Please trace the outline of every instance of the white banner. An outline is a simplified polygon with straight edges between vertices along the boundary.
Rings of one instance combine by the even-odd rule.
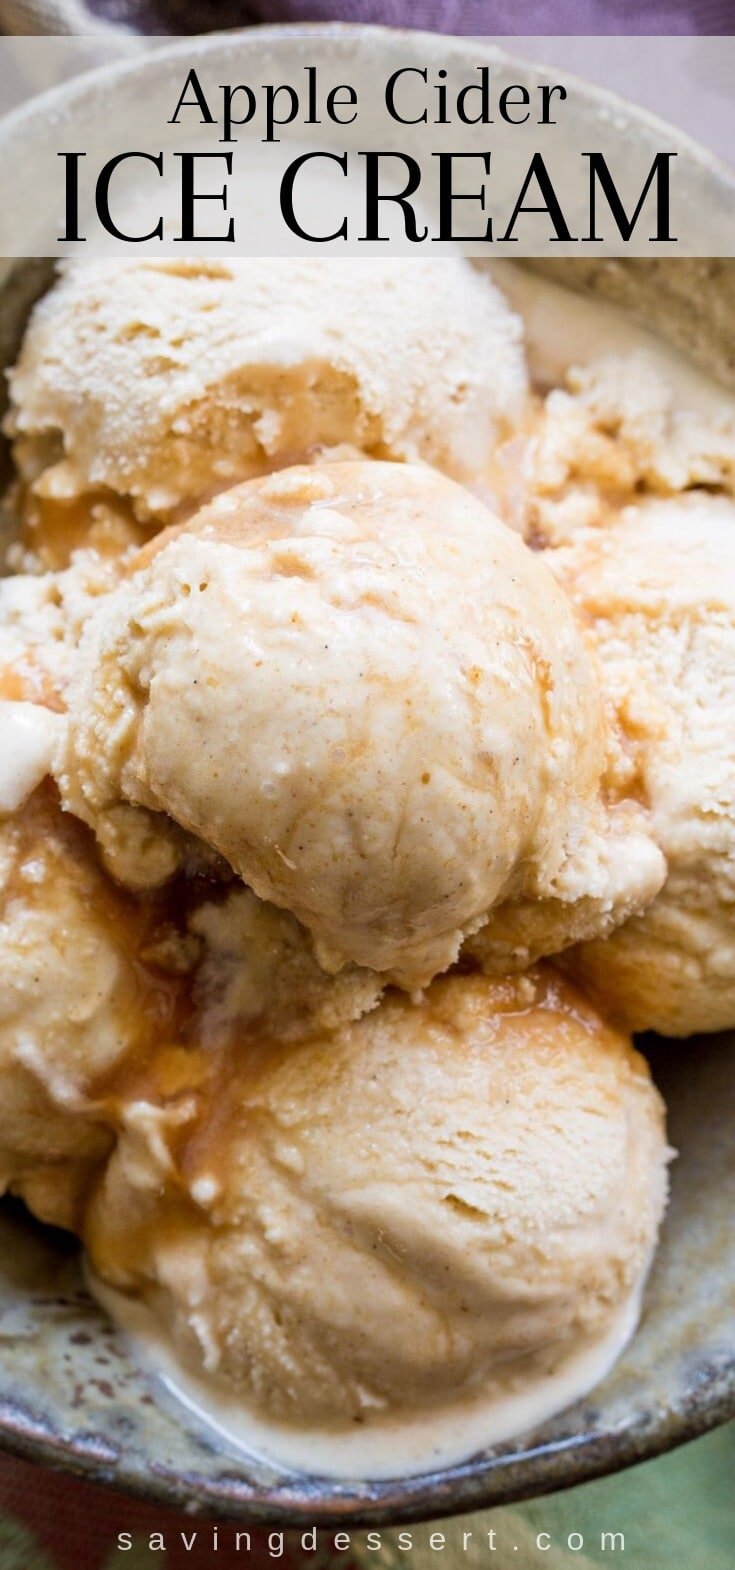
[[[495,41],[334,27],[258,29],[169,42],[132,38],[17,38],[0,40],[0,189],[0,254],[10,257],[85,254],[223,255],[439,253],[451,247],[479,256],[735,256],[735,174],[682,131],[569,72],[565,58],[584,73],[587,45],[594,77],[603,78],[601,47],[622,40],[512,40],[513,55]],[[733,95],[709,84],[735,79],[735,39],[700,38],[695,41],[710,142],[735,146]],[[671,84],[682,77],[682,38],[636,38],[635,80]],[[530,63],[514,53],[525,45],[535,54],[546,45],[548,64]],[[696,95],[686,99],[689,123],[696,117]]]

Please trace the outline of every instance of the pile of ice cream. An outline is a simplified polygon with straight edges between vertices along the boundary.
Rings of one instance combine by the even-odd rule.
[[[182,1370],[241,1412],[256,1447],[327,1470],[335,1453],[402,1473],[507,1437],[586,1392],[633,1332],[667,1197],[664,1108],[629,1030],[684,1035],[735,1027],[735,403],[681,379],[645,344],[540,374],[519,316],[487,269],[454,259],[71,263],[34,310],[9,384],[15,532],[0,590],[0,947],[0,1183],[42,1218],[80,1234],[97,1280],[165,1326]]]

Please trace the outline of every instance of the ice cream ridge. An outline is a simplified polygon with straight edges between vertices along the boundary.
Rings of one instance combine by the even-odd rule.
[[[0,1003],[0,1182],[41,1216],[80,1234],[102,1299],[151,1346],[160,1331],[181,1387],[244,1443],[289,1467],[358,1476],[426,1470],[527,1429],[589,1390],[632,1335],[666,1202],[668,1150],[663,1105],[630,1029],[682,1034],[735,1027],[733,579],[735,415],[687,408],[653,359],[611,354],[534,387],[520,321],[487,271],[457,257],[440,261],[72,262],[34,311],[9,386],[19,532],[0,591],[0,723],[13,741],[0,774],[0,950],[6,983]]]

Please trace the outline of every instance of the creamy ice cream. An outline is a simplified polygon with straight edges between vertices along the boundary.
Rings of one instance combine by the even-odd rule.
[[[70,695],[69,743],[57,769],[65,804],[101,831],[121,802],[164,813],[219,852],[258,896],[290,911],[315,937],[317,956],[327,970],[352,960],[408,987],[420,986],[455,960],[463,936],[486,922],[494,905],[547,902],[545,937],[549,949],[562,947],[579,902],[585,901],[588,935],[652,896],[664,873],[639,809],[608,815],[600,796],[607,744],[596,682],[566,601],[542,561],[468,493],[427,468],[364,463],[290,469],[223,494],[180,530],[161,537],[88,622]]]
[[[52,758],[63,738],[67,688],[76,663],[76,653],[83,627],[97,600],[117,582],[121,566],[113,559],[101,559],[95,550],[77,551],[66,570],[16,574],[0,580],[0,819],[21,808],[32,791],[50,773]],[[115,879],[133,890],[157,887],[183,869],[217,871],[215,860],[202,845],[191,842],[173,823],[121,805],[101,823],[98,844],[102,862]]]
[[[717,416],[681,408],[649,359],[607,359],[571,375],[569,390],[550,395],[534,454],[531,527],[551,566],[577,609],[598,663],[618,754],[611,771],[618,791],[638,796],[650,809],[652,829],[668,863],[666,885],[651,905],[618,928],[609,941],[584,943],[568,960],[629,1028],[680,1035],[735,1026],[735,505],[728,494],[735,488],[735,409],[724,397]]]
[[[119,1289],[146,1294],[171,1325],[185,1353],[262,1412],[317,1432],[424,1413],[437,1421],[447,1407],[469,1397],[482,1397],[490,1424],[494,1405],[548,1377],[570,1350],[597,1342],[641,1284],[665,1205],[667,1152],[661,1103],[643,1062],[622,1036],[605,1026],[579,993],[548,970],[501,981],[461,975],[435,982],[419,1006],[394,993],[358,1023],[287,1046],[262,1030],[234,1032],[229,1051],[208,1054],[195,1094],[188,1088],[189,1123],[181,1119],[181,1095],[136,1105],[87,1217],[86,1240],[96,1272]]]
[[[177,1380],[198,1379],[208,1417],[282,1464],[348,1476],[427,1470],[531,1427],[590,1388],[614,1360],[633,1328],[667,1193],[663,1105],[624,1029],[654,1027],[676,1033],[735,1025],[735,418],[709,387],[686,409],[681,366],[635,351],[606,318],[596,336],[533,283],[518,286],[534,373],[545,391],[580,342],[585,362],[544,398],[529,393],[520,323],[482,269],[452,260],[72,263],[35,311],[10,386],[20,535],[7,560],[20,573],[0,584],[0,1189],[22,1195],[39,1217],[77,1230],[114,1301],[171,1330]],[[514,533],[477,498],[494,494]],[[535,960],[556,953],[565,973]]]
[[[729,499],[694,490],[680,496],[624,509],[611,526],[581,530],[571,545],[555,553],[557,570],[588,622],[621,734],[621,768],[649,805],[653,829],[667,860],[667,883],[652,904],[602,943],[585,944],[569,961],[630,1027],[679,1035],[735,1027],[735,505]]]
[[[297,922],[240,887],[220,890],[210,880],[142,904],[124,894],[103,874],[89,832],[72,816],[61,812],[53,789],[47,782],[0,825],[0,964],[3,980],[0,996],[0,1190],[20,1193],[40,1218],[77,1229],[88,1187],[113,1147],[122,1102],[145,1075],[152,1046],[185,1062],[192,1017],[197,1019],[197,1040],[206,1052],[229,1038],[234,1024],[254,1028],[266,1014],[282,1039],[295,1039],[315,1028],[333,1029],[374,1007],[382,989],[376,975],[349,967],[334,980],[321,971]]]
[[[735,492],[735,406],[724,392],[714,408],[688,407],[686,387],[677,387],[649,353],[641,352],[619,357],[611,354],[569,371],[565,386],[553,390],[546,400],[530,454],[529,472],[531,499],[530,531],[558,543],[586,521],[600,521],[600,508],[615,513],[625,501],[636,501],[642,494],[657,495],[677,494],[694,485]]]
[[[499,439],[524,417],[527,389],[520,324],[497,289],[462,259],[254,259],[226,262],[168,261],[72,263],[34,313],[11,383],[11,429],[19,472],[45,496],[68,498],[95,489],[126,496],[141,519],[159,521],[235,482],[305,456],[312,448],[346,443],[377,457],[427,461],[465,481],[481,481]]]
[[[119,1049],[121,970],[104,913],[108,897],[88,851],[91,838],[79,823],[63,818],[48,777],[62,721],[63,691],[69,668],[72,617],[65,614],[76,601],[70,583],[50,577],[5,579],[0,585],[0,1029],[0,1192],[19,1192],[43,1219],[72,1226],[91,1173],[109,1153],[112,1137],[84,1106],[84,1091],[98,1066],[104,1066]],[[93,908],[98,895],[102,910]]]
[[[348,965],[333,977],[319,966],[305,932],[290,914],[260,900],[249,890],[236,885],[218,902],[206,901],[192,911],[188,929],[201,943],[201,961],[196,973],[194,998],[199,1014],[198,1028],[203,1045],[216,1046],[228,1039],[235,1026],[257,1027],[266,1017],[270,1028],[282,1040],[295,1040],[318,1029],[330,1030],[358,1018],[375,1006],[383,991],[382,979],[374,972]]]
[[[65,707],[65,692],[75,664],[76,651],[82,628],[98,596],[106,592],[115,582],[117,570],[113,563],[101,561],[93,551],[81,551],[67,570],[59,572],[20,573],[0,579],[0,701],[32,703],[60,713]],[[3,748],[3,763],[8,763],[8,748]]]
[[[11,818],[0,826],[0,970],[0,1189],[21,1194],[40,1218],[63,1226],[77,1226],[89,1180],[107,1156],[114,1139],[100,1098],[104,1083],[131,1050],[165,1028],[169,998],[163,974],[144,985],[144,967],[138,962],[152,919],[113,889],[96,865],[88,832],[77,821],[61,813],[50,785],[45,785]]]
[[[41,1219],[67,1227],[78,1227],[87,1190],[114,1144],[114,1112],[105,1102],[105,1087],[130,1053],[144,1049],[176,1016],[178,986],[174,974],[188,935],[169,931],[166,911],[152,902],[142,906],[116,888],[105,875],[90,832],[74,817],[63,813],[49,776],[53,753],[63,733],[66,688],[81,625],[111,581],[107,568],[84,552],[65,573],[7,578],[0,585],[0,1062],[0,1190],[20,1194]],[[151,842],[136,818],[138,865],[147,853],[160,866],[160,835]]]

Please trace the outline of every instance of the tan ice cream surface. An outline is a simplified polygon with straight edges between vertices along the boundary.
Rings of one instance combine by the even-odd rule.
[[[186,1130],[172,1105],[136,1109],[88,1215],[86,1239],[94,1269],[117,1288],[149,1294],[189,1356],[261,1410],[307,1428],[434,1411],[465,1394],[484,1392],[492,1402],[545,1376],[570,1349],[602,1336],[643,1277],[665,1204],[667,1159],[662,1106],[643,1061],[568,984],[547,971],[501,981],[459,975],[434,983],[421,1006],[393,993],[360,1022],[288,1047],[259,1033],[241,1032],[201,1089]]]
[[[205,901],[192,912],[188,928],[201,944],[201,961],[196,974],[195,996],[203,1045],[216,1047],[229,1038],[235,1025],[253,1027],[267,1017],[271,1031],[284,1041],[297,1039],[318,1029],[329,1030],[360,1017],[376,1005],[383,991],[382,977],[371,971],[348,965],[335,976],[327,974],[317,962],[307,935],[291,915],[257,898],[249,889],[234,885],[223,901]]]
[[[724,393],[719,411],[691,410],[671,391],[648,356],[610,357],[570,375],[568,388],[550,394],[536,437],[530,488],[532,534],[577,610],[597,661],[617,752],[612,771],[617,790],[637,796],[649,807],[653,832],[667,860],[667,881],[657,899],[602,942],[585,943],[568,961],[630,1028],[682,1035],[735,1026],[735,501],[735,405]]]
[[[536,431],[528,467],[532,502],[531,529],[559,544],[586,521],[599,521],[601,504],[614,510],[642,495],[675,495],[695,485],[735,492],[735,402],[723,391],[720,404],[713,391],[710,408],[688,407],[686,391],[670,382],[654,357],[642,350],[625,356],[607,355],[569,371],[565,385],[548,394]]]
[[[112,562],[101,561],[93,551],[80,551],[69,568],[61,572],[19,573],[0,578],[0,703],[24,701],[39,705],[58,713],[64,711],[66,689],[72,673],[82,628],[98,596],[107,592],[116,580],[118,569]],[[7,761],[7,749],[3,748],[0,772]]]
[[[114,1141],[114,1112],[105,1102],[105,1086],[129,1057],[174,1024],[179,988],[164,966],[150,969],[144,959],[168,913],[154,904],[139,905],[106,877],[92,834],[77,818],[63,812],[49,776],[53,754],[64,732],[66,691],[82,624],[115,575],[85,551],[65,572],[9,577],[0,582],[0,1060],[0,1190],[20,1194],[40,1219],[71,1228],[78,1227],[87,1190],[107,1157]],[[160,839],[150,848],[144,822],[136,824],[137,865],[152,854],[160,866]]]
[[[0,1187],[21,1194],[40,1218],[66,1227],[78,1224],[82,1197],[93,1173],[102,1164],[112,1146],[111,1120],[97,1101],[100,1088],[130,1052],[164,1033],[172,1011],[172,995],[164,976],[146,975],[139,956],[152,921],[113,888],[96,864],[91,837],[81,824],[61,813],[51,785],[40,788],[17,814],[0,825],[0,1107]]]
[[[140,519],[158,521],[244,478],[304,457],[314,448],[345,443],[375,456],[427,461],[462,480],[482,482],[497,442],[523,418],[528,393],[520,324],[495,286],[463,259],[252,259],[228,262],[146,261],[71,263],[34,313],[11,382],[10,429],[21,474],[44,495],[67,500],[90,490],[128,497]]]
[[[522,324],[486,273],[458,258],[71,262],[33,313],[11,382],[7,424],[18,474],[7,503],[20,519],[0,602],[0,1190],[20,1195],[40,1218],[76,1230],[102,1283],[172,1334],[183,1382],[194,1369],[212,1422],[230,1403],[243,1422],[225,1433],[285,1466],[363,1478],[383,1447],[397,1476],[450,1464],[544,1420],[602,1377],[632,1330],[668,1193],[664,1108],[628,1029],[687,1033],[735,1026],[735,412],[711,390],[690,410],[654,352],[601,354],[544,397],[529,390]],[[478,498],[495,495],[511,530]]]
[[[700,490],[624,510],[612,526],[580,532],[573,544],[555,553],[555,567],[589,624],[622,737],[621,764],[650,805],[652,826],[669,865],[666,884],[651,906],[602,943],[587,944],[573,956],[574,971],[593,984],[628,1027],[679,1035],[735,1027],[735,503]]]
[[[605,924],[618,903],[625,913],[655,893],[664,869],[639,813],[613,824],[600,799],[607,744],[597,684],[566,601],[542,561],[466,491],[426,468],[365,462],[288,470],[223,494],[183,529],[160,537],[125,584],[108,595],[86,629],[70,697],[70,743],[57,768],[65,803],[101,831],[122,801],[163,813],[215,849],[259,896],[290,911],[314,935],[321,964],[333,970],[348,960],[415,988],[454,961],[463,935],[484,923],[494,906],[512,899],[555,902],[547,936],[550,947],[562,947],[578,901],[589,900]]]

